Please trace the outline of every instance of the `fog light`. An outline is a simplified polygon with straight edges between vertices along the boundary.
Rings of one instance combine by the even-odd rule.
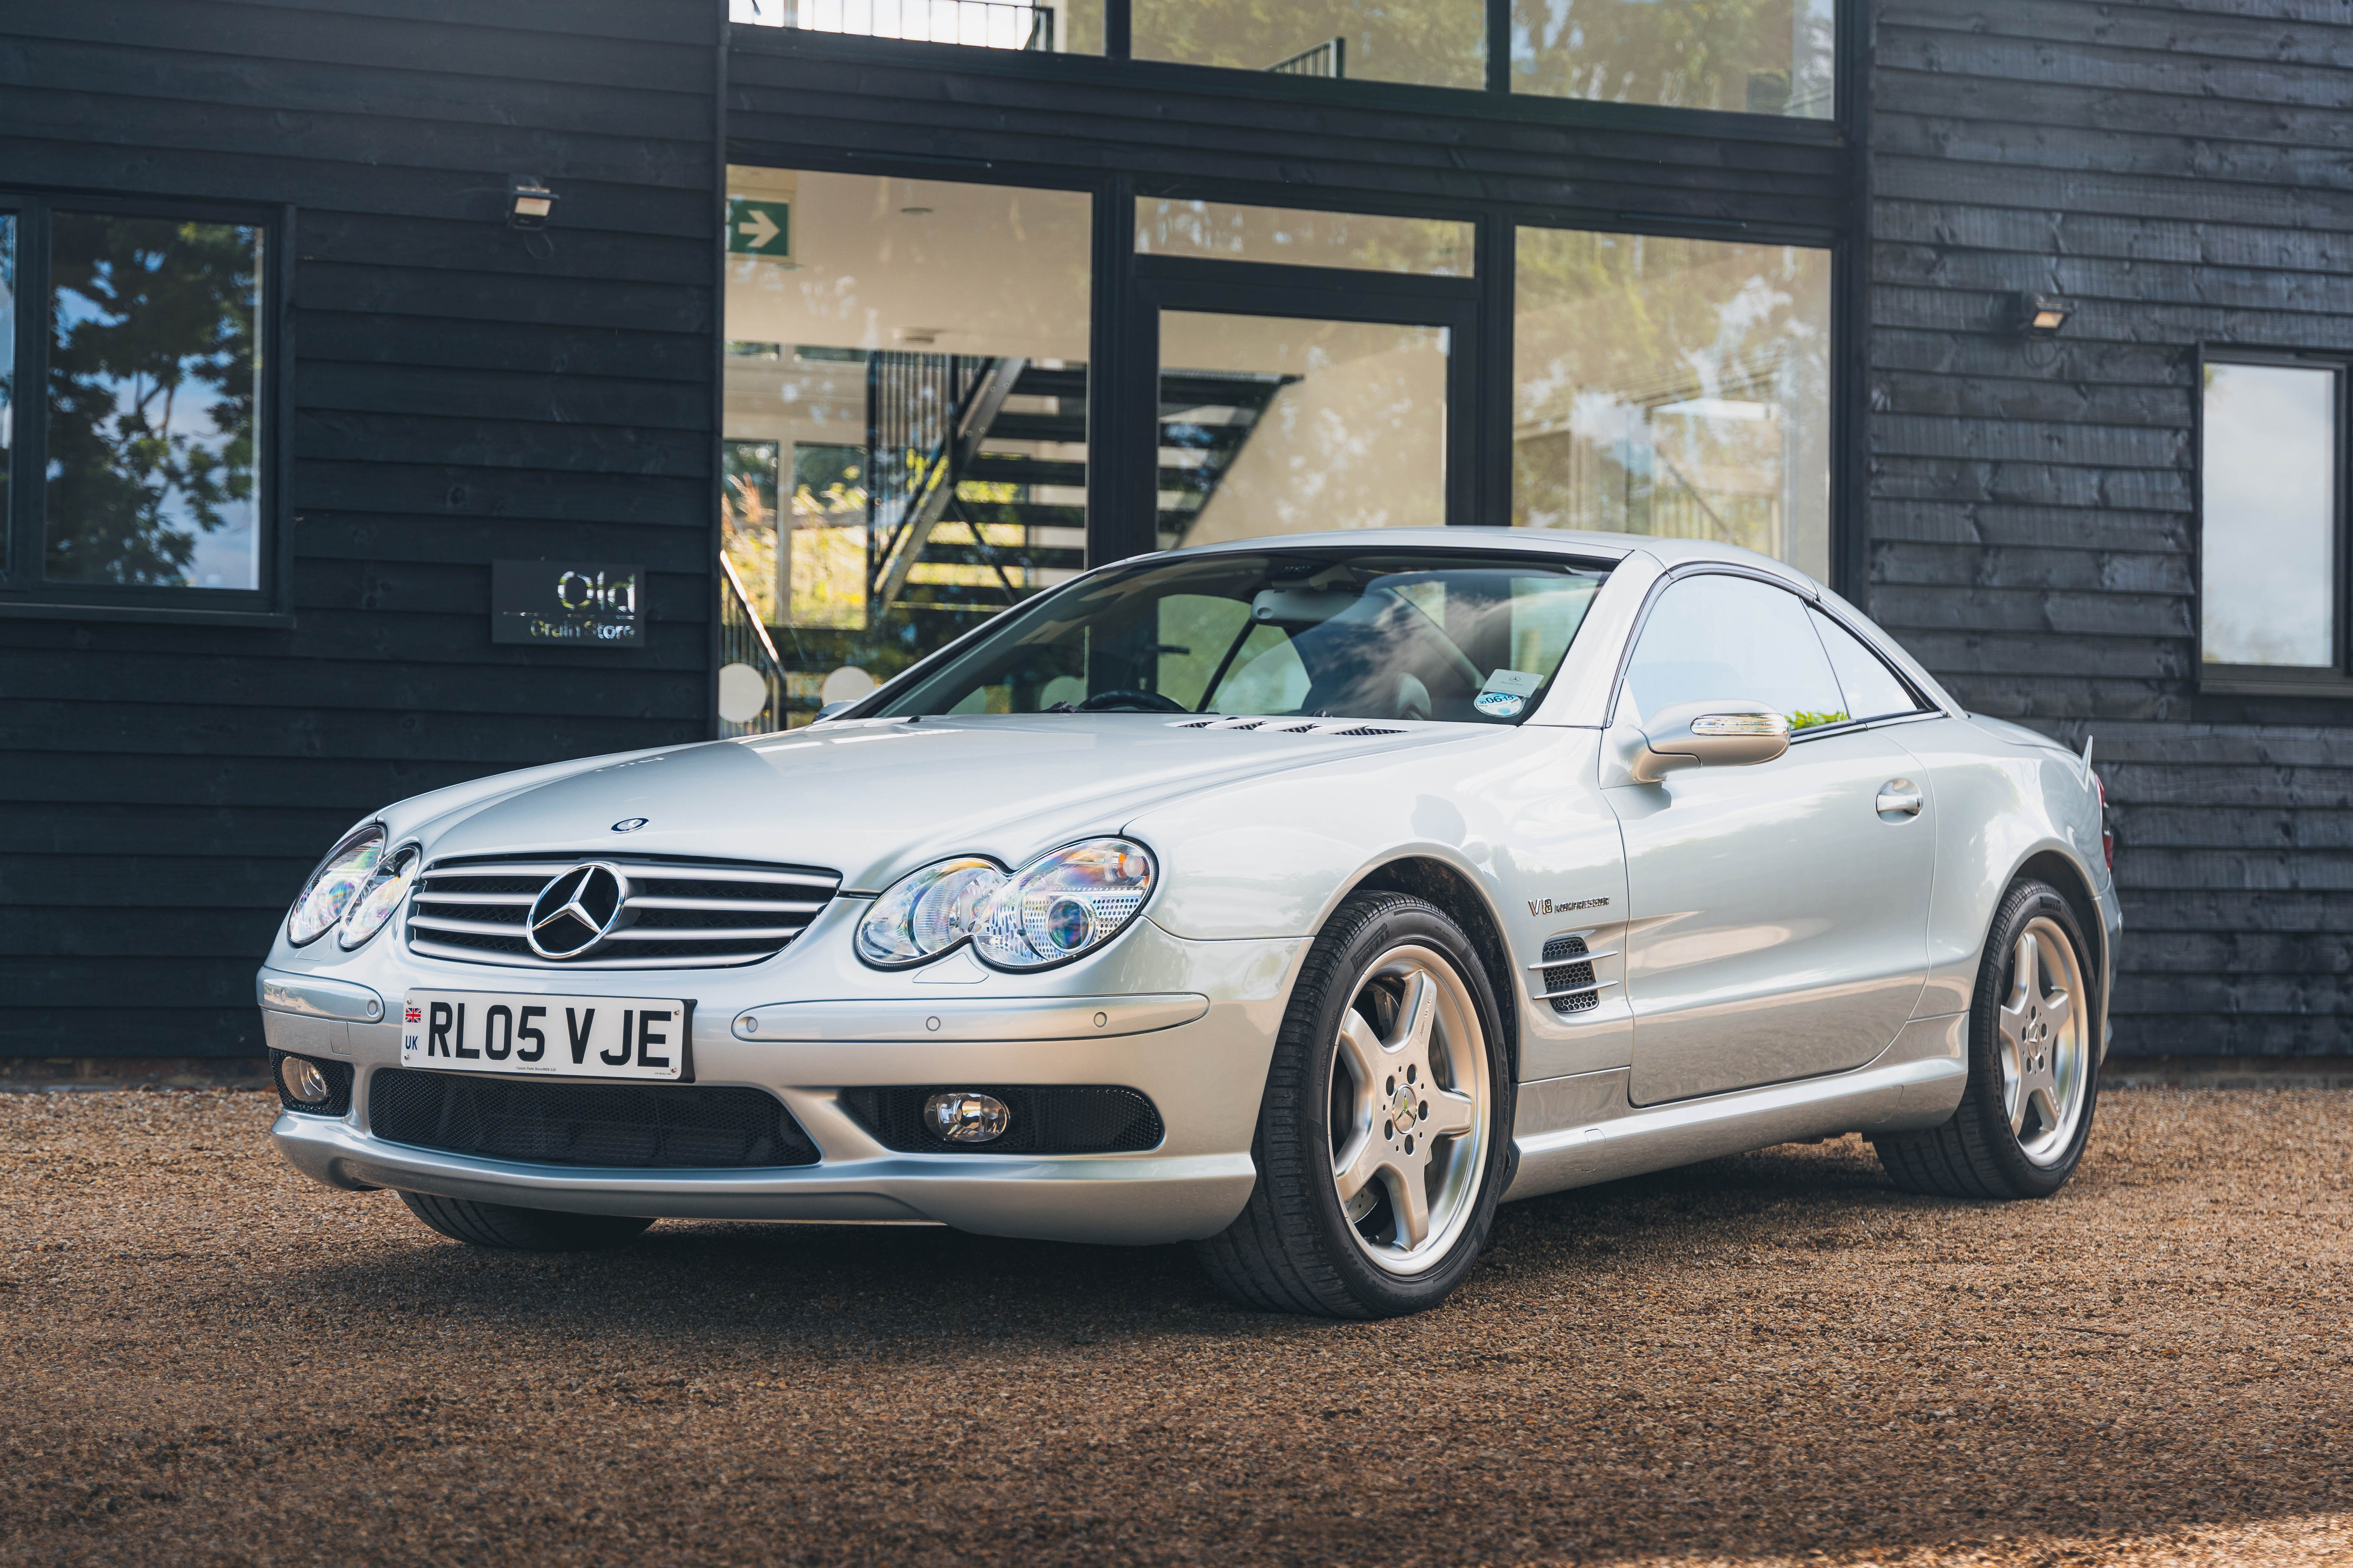
[[[1010,1123],[1009,1107],[993,1096],[968,1090],[932,1095],[925,1103],[925,1121],[932,1132],[944,1141],[964,1143],[986,1143],[1003,1136]]]
[[[281,1060],[279,1070],[280,1080],[286,1093],[293,1100],[308,1104],[322,1103],[330,1098],[332,1090],[326,1077],[313,1062],[299,1057],[288,1056]]]

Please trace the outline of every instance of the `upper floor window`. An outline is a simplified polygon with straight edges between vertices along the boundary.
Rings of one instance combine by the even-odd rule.
[[[1836,0],[729,0],[735,22],[1014,50],[1108,54],[1263,73],[1480,89],[1493,86],[1525,95],[1820,120],[1835,115]]]
[[[0,307],[15,361],[0,382],[0,437],[8,513],[5,585],[10,598],[79,602],[203,602],[218,607],[233,595],[258,600],[269,575],[260,432],[265,226],[142,205],[65,198],[11,203],[0,219]]]
[[[2348,656],[2342,625],[2343,433],[2346,407],[2346,368],[2337,363],[2251,355],[2203,361],[2201,382],[2200,608],[2201,674],[2207,683],[2308,684],[2342,679]]]

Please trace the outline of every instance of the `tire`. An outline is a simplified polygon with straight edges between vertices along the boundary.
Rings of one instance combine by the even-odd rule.
[[[398,1195],[413,1215],[439,1234],[468,1245],[502,1249],[549,1252],[586,1250],[620,1246],[636,1237],[653,1223],[649,1218],[600,1215],[539,1210],[401,1190]]]
[[[1359,1320],[1407,1315],[1437,1305],[1459,1285],[1483,1248],[1509,1171],[1514,1079],[1491,984],[1468,937],[1436,906],[1400,893],[1357,894],[1342,904],[1312,947],[1280,1030],[1251,1150],[1259,1178],[1243,1213],[1219,1236],[1196,1245],[1207,1274],[1228,1296],[1250,1308]]]
[[[2083,931],[2071,904],[2049,884],[2022,878],[2005,893],[1991,926],[1968,1020],[1968,1074],[1959,1106],[1945,1124],[1929,1130],[1879,1135],[1873,1140],[1883,1166],[1900,1189],[1917,1194],[1957,1198],[2018,1199],[2047,1197],[2063,1186],[2079,1162],[2092,1127],[2099,1084],[2099,1047],[2094,1033],[2101,1003]],[[2029,944],[2038,973],[2030,997],[2020,973],[2030,967]],[[2069,997],[2065,1016],[2053,1023],[2053,990]]]

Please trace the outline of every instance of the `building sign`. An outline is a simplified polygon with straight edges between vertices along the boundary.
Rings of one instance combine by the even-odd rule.
[[[645,571],[641,566],[557,561],[499,561],[493,563],[491,641],[507,644],[566,644],[636,647],[643,643],[640,588]]]
[[[787,200],[733,197],[728,201],[728,252],[779,260],[792,259],[791,204]]]

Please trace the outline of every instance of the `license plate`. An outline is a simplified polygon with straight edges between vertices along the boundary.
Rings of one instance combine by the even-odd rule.
[[[681,1079],[686,1056],[688,1003],[671,999],[413,991],[404,995],[401,1057],[403,1066],[444,1070],[673,1080]]]

